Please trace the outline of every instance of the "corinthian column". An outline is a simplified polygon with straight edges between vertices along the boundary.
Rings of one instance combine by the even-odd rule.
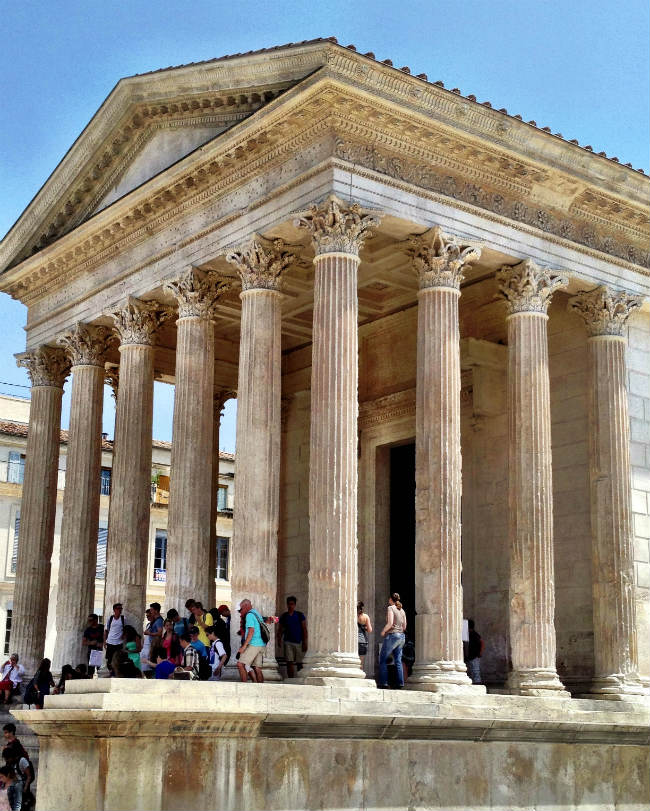
[[[233,604],[247,598],[262,615],[274,615],[277,603],[277,556],[278,534],[281,421],[281,308],[280,282],[283,271],[294,261],[294,254],[285,250],[282,240],[268,241],[256,235],[247,246],[226,256],[227,261],[235,266],[242,282],[242,305],[240,338],[235,479],[237,483],[237,497],[231,559],[231,583]],[[271,638],[264,663],[265,680],[281,680],[274,655],[275,645]]]
[[[511,692],[524,695],[551,695],[567,697],[556,671],[556,644],[554,622],[554,573],[551,432],[547,332],[547,308],[554,291],[568,283],[565,278],[538,266],[530,259],[515,266],[502,268],[497,274],[499,288],[508,305],[508,376],[509,475],[510,614],[509,618],[512,667],[508,683]]]
[[[69,362],[63,350],[41,345],[37,350],[16,355],[17,365],[27,369],[32,385],[24,480],[22,492],[19,542],[13,602],[12,649],[16,649],[28,674],[32,674],[43,658],[49,602],[49,590],[56,507],[60,432],[61,404],[64,380],[69,371]]]
[[[138,619],[145,615],[146,579],[150,516],[154,361],[155,334],[162,321],[171,316],[171,310],[161,307],[156,303],[129,299],[121,309],[111,313],[120,342],[119,394],[116,398],[116,414],[108,532],[104,616],[110,616],[114,602],[123,602],[126,613]]]
[[[230,398],[236,396],[234,392],[229,390],[218,390],[214,392],[213,401],[214,412],[213,433],[212,476],[212,492],[210,528],[211,533],[209,569],[212,574],[210,581],[210,591],[208,599],[208,606],[212,607],[216,605],[216,589],[217,547],[217,535],[216,526],[218,515],[219,460],[220,462],[219,452],[220,424],[225,403]]]
[[[84,660],[81,639],[88,613],[93,611],[100,497],[101,441],[105,352],[112,337],[106,328],[79,324],[59,339],[59,343],[66,349],[72,365],[72,390],[60,550],[56,623],[56,641],[53,665],[57,671],[65,664],[75,664]]]
[[[207,607],[214,572],[209,571],[212,508],[213,400],[214,356],[214,319],[217,302],[229,286],[214,274],[192,268],[177,280],[165,284],[165,290],[174,295],[178,302],[175,391],[170,479],[170,494],[168,526],[166,604],[182,612],[187,598],[199,599]]]
[[[629,426],[624,327],[630,313],[641,304],[641,298],[609,290],[603,286],[589,292],[584,291],[569,299],[569,307],[581,315],[587,325],[590,384],[589,391],[589,450],[591,497],[592,562],[595,673],[591,692],[600,697],[613,699],[646,693],[639,679],[635,608],[633,535],[631,511],[631,477],[629,447]]]
[[[305,682],[313,684],[327,684],[340,679],[351,686],[372,686],[361,669],[357,651],[356,607],[357,583],[357,435],[358,398],[358,324],[357,271],[360,260],[359,252],[371,227],[378,225],[379,217],[361,211],[358,205],[348,205],[331,196],[323,205],[314,207],[296,222],[310,231],[315,252],[315,272],[312,353],[310,464],[310,491],[309,652],[305,659]]]
[[[435,226],[428,232],[412,239],[409,252],[419,279],[416,399],[416,640],[417,662],[408,686],[419,690],[442,691],[477,690],[484,692],[485,688],[472,688],[463,659],[462,634],[463,601],[461,579],[461,507],[462,485],[460,420],[460,392],[461,388],[458,304],[464,269],[480,258],[480,250],[470,246],[460,246]]]

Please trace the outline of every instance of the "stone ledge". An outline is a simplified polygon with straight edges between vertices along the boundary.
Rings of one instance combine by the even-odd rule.
[[[65,695],[47,697],[45,710],[18,710],[13,714],[42,736],[135,736],[200,734],[272,738],[320,738],[485,741],[522,741],[650,745],[650,708],[637,702],[577,700],[484,695],[463,697],[426,693],[376,690],[360,691],[331,687],[274,684],[251,685],[232,682],[210,683],[110,680],[73,682]]]

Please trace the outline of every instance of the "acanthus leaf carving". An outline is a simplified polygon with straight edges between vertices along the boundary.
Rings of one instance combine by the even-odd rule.
[[[622,291],[614,291],[602,285],[590,291],[581,291],[569,299],[568,309],[577,313],[582,317],[585,323],[590,337],[603,336],[623,336],[624,327],[631,313],[641,306],[643,300],[642,296],[635,296]]]
[[[174,313],[173,308],[165,307],[154,301],[143,301],[130,297],[124,306],[109,313],[114,322],[114,329],[119,336],[121,345],[154,345],[156,333],[162,324],[173,317]]]
[[[480,248],[470,245],[459,245],[454,236],[444,234],[440,226],[435,226],[423,234],[411,236],[407,243],[407,254],[411,257],[414,268],[418,276],[420,288],[446,287],[459,289],[467,267],[480,259],[481,252]]]
[[[119,366],[111,364],[107,365],[105,371],[105,383],[111,387],[113,399],[117,402],[119,387]]]
[[[330,195],[321,205],[314,205],[306,212],[299,214],[295,221],[297,227],[305,228],[310,232],[314,249],[317,256],[324,253],[339,252],[351,254],[357,256],[365,240],[370,234],[371,229],[378,226],[382,215],[378,212],[366,212],[356,203],[346,204],[334,195]]]
[[[280,239],[267,240],[256,234],[248,243],[228,253],[225,258],[230,264],[234,265],[241,280],[243,290],[262,289],[275,290],[279,289],[282,274],[295,261],[295,253],[286,249],[285,243]]]
[[[220,299],[231,287],[231,283],[222,279],[216,272],[205,271],[192,267],[177,279],[166,282],[163,287],[165,291],[171,293],[176,299],[178,303],[178,318],[197,317],[212,319],[215,315],[216,307]]]
[[[32,387],[47,386],[62,388],[65,380],[70,370],[70,361],[64,350],[60,348],[43,345],[34,350],[15,355],[17,367],[26,368]]]
[[[506,301],[510,314],[525,312],[532,312],[546,314],[551,297],[556,290],[568,286],[568,277],[537,265],[532,259],[526,259],[515,266],[504,266],[497,272],[496,277],[500,292]]]
[[[66,350],[73,367],[82,365],[99,366],[103,367],[106,353],[111,344],[115,341],[115,337],[107,327],[79,323],[63,334],[56,342]]]

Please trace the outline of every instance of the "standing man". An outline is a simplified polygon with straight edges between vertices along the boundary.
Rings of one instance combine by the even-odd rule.
[[[209,680],[214,681],[221,680],[223,668],[227,661],[228,657],[225,647],[222,641],[218,636],[216,628],[212,626],[207,631],[210,642],[210,647],[209,651],[210,657],[210,663],[212,670],[212,674]]]
[[[262,670],[263,660],[263,653],[266,646],[262,638],[260,629],[261,617],[252,607],[252,602],[248,599],[241,600],[239,611],[244,619],[244,641],[239,651],[237,665],[242,683],[248,679],[246,664],[250,667],[253,681],[260,683],[264,681]]]
[[[149,621],[149,626],[143,633],[150,638],[151,649],[161,644],[164,622],[160,613],[161,607],[159,603],[155,602],[150,605],[147,614]]]
[[[94,613],[88,615],[87,626],[83,633],[82,644],[86,650],[86,660],[88,664],[87,672],[89,677],[94,676],[95,667],[89,665],[90,651],[101,651],[103,647],[104,633],[104,628],[98,622],[98,615]]]
[[[152,622],[152,608],[147,608],[145,612],[146,621],[143,633],[143,639],[142,646],[140,653],[141,671],[145,678],[151,678],[153,675],[153,664],[151,661],[152,646],[152,637],[150,634]]]
[[[295,677],[296,665],[298,670],[302,668],[303,654],[308,650],[308,634],[305,614],[296,610],[297,600],[295,596],[289,596],[286,601],[287,611],[279,618],[278,647],[283,643],[283,652],[287,665],[287,674],[289,678]]]
[[[123,648],[125,621],[122,615],[122,603],[115,603],[113,606],[113,614],[109,618],[104,631],[104,645],[106,652],[106,658],[107,666],[111,675],[114,675],[112,667],[112,659],[115,653]]]
[[[480,658],[484,649],[484,643],[479,633],[475,631],[475,624],[473,619],[468,619],[469,639],[467,645],[467,656],[466,661],[468,674],[473,684],[481,684]]]

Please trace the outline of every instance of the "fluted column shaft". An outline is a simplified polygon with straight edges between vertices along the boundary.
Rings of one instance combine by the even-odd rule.
[[[209,565],[210,557],[212,482],[214,342],[214,323],[209,317],[181,317],[177,322],[176,372],[171,460],[167,558],[166,605],[182,612],[187,598],[200,599],[206,607],[211,591]]]
[[[123,343],[120,347],[120,366],[119,393],[117,398],[114,440],[116,451],[113,460],[109,514],[105,595],[105,616],[110,616],[114,602],[123,602],[126,613],[136,618],[143,617],[145,609],[150,515],[154,366],[154,346]]]
[[[88,613],[93,611],[100,499],[101,441],[104,377],[104,369],[102,365],[81,365],[72,367],[72,391],[60,551],[56,624],[56,641],[53,665],[59,671],[64,664],[75,664],[84,661],[81,639]]]
[[[255,609],[264,616],[275,614],[277,602],[277,555],[279,510],[281,374],[281,294],[276,290],[250,289],[241,293],[242,305],[237,418],[237,451],[235,461],[235,475],[237,494],[231,572],[232,599],[235,604],[245,598],[250,599]],[[266,680],[278,676],[274,655],[274,647],[272,639],[265,653],[264,671]]]
[[[21,514],[12,621],[12,650],[16,650],[27,673],[31,675],[43,658],[48,614],[51,561],[55,523],[63,382],[68,366],[61,350],[42,348],[34,353],[27,353],[18,358],[19,365],[28,367],[32,382],[30,412],[26,452],[25,471],[21,502]],[[39,368],[45,367],[45,374],[39,374]]]
[[[360,662],[357,655],[356,602],[357,576],[357,483],[358,341],[357,256],[341,253],[325,253],[315,258],[311,400],[310,469],[310,560],[309,583],[310,653],[306,662],[313,674],[361,678]]]
[[[461,579],[461,512],[462,482],[460,420],[460,342],[458,310],[462,272],[469,263],[479,260],[480,251],[474,247],[458,245],[453,237],[444,235],[439,228],[435,227],[422,236],[411,238],[410,254],[419,277],[416,400],[416,616],[415,630],[417,659],[409,686],[416,689],[436,691],[472,688],[463,659],[462,634],[463,603]]]
[[[358,392],[358,311],[357,278],[360,250],[371,229],[379,224],[379,216],[331,196],[322,205],[313,207],[295,222],[310,232],[315,252],[315,265],[312,352],[309,507],[310,515],[310,556],[308,612],[310,625],[309,652],[305,659],[304,681],[313,685],[341,679],[350,686],[367,686],[358,655],[356,621],[357,575],[357,442]]]
[[[553,290],[564,283],[528,261],[514,268],[503,270],[517,286],[514,295],[511,287],[504,292],[512,305],[507,319],[508,339],[508,392],[509,476],[510,611],[509,619],[512,672],[509,678],[509,688],[518,694],[543,695],[549,692],[566,697],[556,672],[556,643],[554,623],[554,566],[551,433],[547,324],[546,308]],[[530,289],[540,301],[529,301]]]
[[[216,606],[216,582],[217,550],[217,531],[216,526],[218,515],[219,462],[220,424],[225,397],[215,392],[213,400],[214,413],[213,432],[212,473],[212,493],[210,527],[210,547],[209,570],[212,574],[209,583],[208,607]]]
[[[589,454],[591,505],[594,648],[594,678],[590,692],[604,698],[620,698],[645,692],[639,678],[636,626],[633,533],[631,506],[630,438],[627,385],[625,325],[630,312],[641,305],[640,298],[602,286],[594,290],[581,292],[569,300],[569,308],[579,313],[586,322],[589,336],[587,343],[589,363]]]
[[[210,545],[213,534],[211,528],[213,492],[213,442],[214,420],[213,388],[215,351],[214,318],[218,299],[231,287],[213,274],[192,267],[180,277],[164,286],[178,301],[175,392],[170,477],[170,494],[168,528],[166,592],[165,601],[167,608],[175,608],[182,613],[187,598],[199,599],[207,609],[209,597],[214,591],[214,572],[210,571]]]
[[[463,659],[462,636],[463,606],[461,580],[461,505],[462,487],[460,433],[460,353],[458,321],[458,290],[447,288],[421,289],[418,296],[418,338],[416,404],[416,639],[417,660],[412,681],[422,687],[441,683],[470,684]]]

